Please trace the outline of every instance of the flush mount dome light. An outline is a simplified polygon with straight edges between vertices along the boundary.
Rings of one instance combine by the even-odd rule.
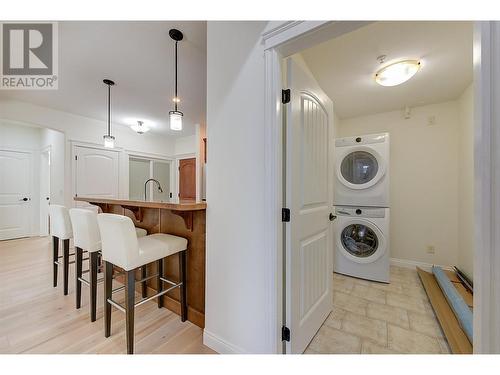
[[[388,65],[378,70],[375,76],[375,81],[379,84],[383,86],[395,86],[403,83],[407,81],[413,77],[419,70],[421,66],[420,61],[416,60],[405,60],[397,62]],[[382,63],[384,62],[385,56],[377,58]]]
[[[143,121],[137,121],[137,124],[135,124],[131,126],[132,130],[133,130],[139,134],[143,134],[150,130],[150,129],[148,126],[144,125]]]

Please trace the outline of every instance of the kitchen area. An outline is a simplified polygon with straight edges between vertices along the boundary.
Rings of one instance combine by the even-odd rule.
[[[0,188],[0,275],[3,285],[0,291],[0,353],[128,353],[214,353],[202,343],[205,323],[206,171],[206,129],[205,118],[206,92],[200,89],[206,82],[206,22],[96,22],[61,22],[57,24],[60,35],[60,65],[66,75],[55,91],[3,91],[0,96],[0,170],[4,183]],[[122,235],[106,227],[105,219],[112,220],[111,226],[124,224]],[[137,61],[136,54],[154,57],[151,61]],[[94,41],[82,48],[78,40]],[[108,40],[120,41],[109,48]]]

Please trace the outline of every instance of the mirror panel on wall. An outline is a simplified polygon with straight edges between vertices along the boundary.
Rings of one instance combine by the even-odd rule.
[[[134,200],[145,200],[145,183],[148,179],[152,178],[156,180],[160,183],[163,192],[160,192],[156,183],[152,181],[147,186],[147,200],[162,201],[169,201],[171,197],[171,161],[169,160],[150,159],[141,157],[135,157],[131,156],[129,159],[129,199]]]
[[[170,162],[161,161],[153,160],[152,163],[153,169],[152,167],[153,172],[152,177],[159,181],[162,187],[163,191],[164,192],[160,192],[157,188],[153,187],[153,200],[158,201],[168,201],[170,198]]]

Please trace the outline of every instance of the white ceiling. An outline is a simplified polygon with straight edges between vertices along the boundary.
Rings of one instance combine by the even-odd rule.
[[[126,22],[118,21],[96,22],[79,22],[70,21],[59,23],[59,89],[51,91],[1,91],[0,97],[28,102],[100,120],[107,121],[107,90],[102,81],[105,77],[114,80],[116,84],[112,89],[112,122],[118,124],[129,125],[137,120],[141,120],[152,127],[152,131],[162,135],[183,136],[194,134],[194,124],[205,122],[206,96],[206,22]],[[180,132],[170,131],[168,120],[168,113],[172,108],[172,98],[174,94],[174,43],[168,34],[170,28],[177,28],[184,33],[184,40],[179,43],[179,83],[178,88],[181,101],[179,108],[184,114],[184,130]]]
[[[341,118],[347,118],[401,109],[407,105],[410,107],[456,99],[472,81],[472,22],[421,22],[406,21],[402,22],[376,22],[345,35],[320,44],[302,52],[303,57],[322,88],[333,101],[337,115]],[[386,63],[396,60],[407,59],[421,59],[422,67],[414,77],[402,85],[391,87],[384,87],[374,83],[374,74],[380,65],[376,58],[381,55],[387,55]]]

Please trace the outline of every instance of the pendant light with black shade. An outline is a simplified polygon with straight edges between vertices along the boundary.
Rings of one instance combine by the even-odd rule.
[[[178,76],[178,42],[183,39],[183,33],[176,29],[172,29],[169,31],[169,35],[175,42],[175,92],[173,100],[174,104],[174,110],[169,112],[170,124],[170,130],[181,131],[183,126],[182,121],[183,117],[183,113],[178,110],[178,104],[180,100],[178,96],[178,84],[177,80]]]
[[[107,134],[103,136],[104,142],[104,147],[109,148],[114,148],[115,138],[115,137],[111,135],[111,86],[115,85],[114,81],[108,79],[104,79],[102,82],[108,86],[108,91],[107,112],[108,116],[107,117]]]

